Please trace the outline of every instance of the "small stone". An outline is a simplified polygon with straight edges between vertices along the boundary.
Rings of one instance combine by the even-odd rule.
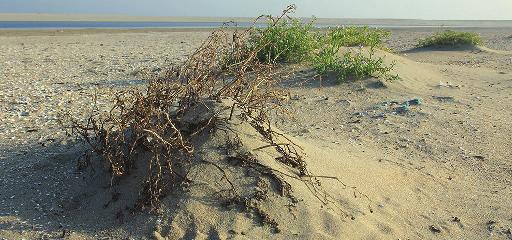
[[[487,222],[487,227],[488,231],[492,232],[494,230],[495,226],[495,225],[497,222],[493,220],[491,220]]]
[[[453,102],[455,101],[454,97],[448,96],[431,96],[435,99],[442,102]]]
[[[351,105],[351,102],[349,100],[344,99],[336,101],[336,103],[341,105],[343,106],[347,106],[347,107]]]
[[[386,118],[386,115],[383,113],[379,113],[381,114],[378,114],[372,117],[373,118],[377,119],[381,119]]]
[[[441,229],[433,225],[432,225],[428,228],[434,233],[440,233],[441,231]]]
[[[290,97],[290,100],[300,100],[300,96],[298,95],[294,95]]]
[[[305,134],[306,133],[310,133],[310,130],[308,129],[303,129],[299,131],[300,133]]]

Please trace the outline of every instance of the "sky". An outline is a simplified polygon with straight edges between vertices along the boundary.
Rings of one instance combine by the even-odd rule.
[[[300,17],[315,16],[321,18],[389,18],[412,19],[463,20],[512,20],[512,0],[0,0],[0,13],[59,13],[125,15],[142,16],[203,16],[226,17],[251,17],[263,14],[277,14],[289,4],[296,4],[298,9],[295,16]]]

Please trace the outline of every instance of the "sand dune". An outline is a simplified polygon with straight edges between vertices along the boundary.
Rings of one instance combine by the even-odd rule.
[[[0,182],[7,190],[0,192],[0,237],[8,239],[39,238],[95,239],[108,237],[114,239],[132,238],[175,239],[499,239],[511,239],[512,168],[510,135],[512,131],[512,68],[506,66],[506,50],[483,50],[477,51],[376,52],[388,63],[396,64],[395,71],[402,79],[390,82],[373,79],[336,85],[333,79],[313,82],[311,69],[300,66],[290,66],[282,70],[289,79],[290,98],[283,107],[288,114],[276,116],[272,123],[283,135],[298,145],[312,175],[317,177],[293,178],[294,170],[275,161],[276,153],[247,122],[233,121],[226,127],[232,131],[220,131],[202,136],[195,142],[197,158],[216,163],[235,181],[235,188],[249,200],[248,209],[218,199],[230,187],[219,168],[209,164],[197,164],[192,171],[193,183],[182,192],[175,192],[164,199],[161,211],[153,214],[134,211],[131,207],[139,194],[132,189],[141,185],[140,172],[122,180],[118,189],[109,188],[110,180],[99,165],[84,172],[76,172],[76,161],[83,149],[83,145],[58,143],[41,149],[31,145],[46,134],[64,140],[64,135],[49,127],[18,133],[2,134]],[[76,51],[100,56],[107,49],[121,56],[117,59],[101,60],[119,68],[133,65],[126,56],[153,56],[139,64],[156,71],[153,62],[163,61],[162,51],[153,52],[156,46],[168,46],[178,59],[192,50],[205,36],[204,32],[193,35],[196,41],[188,42],[192,33],[125,33],[121,34],[49,37],[57,46],[29,38],[4,40],[13,42],[2,47],[12,52],[21,51],[28,46],[57,51],[62,48],[69,62],[25,60],[27,65],[49,62],[56,65],[47,69],[63,70],[70,62],[89,67],[98,75],[79,83],[51,83],[52,88],[72,86],[66,91],[76,100],[62,100],[65,106],[83,112],[89,105],[85,98],[100,90],[100,102],[107,102],[107,90],[125,89],[114,83],[121,75],[89,65]],[[240,153],[250,154],[259,164],[290,175],[279,175],[290,184],[291,196],[279,191],[279,179],[266,172],[240,166]],[[15,68],[8,68],[2,79],[2,90],[24,85],[24,75],[19,75]],[[467,59],[488,59],[484,66],[456,64]],[[67,79],[79,74],[91,74],[69,67]],[[412,102],[406,111],[398,110],[404,102]],[[39,50],[20,58],[39,57]],[[9,148],[29,146],[25,153]],[[15,61],[4,54],[0,62]],[[18,120],[11,123],[21,125],[30,120]],[[10,136],[25,139],[28,143],[20,142]],[[223,108],[222,103],[213,103],[216,108]],[[138,77],[135,70],[130,72],[132,78]],[[116,76],[102,82],[104,76]],[[227,157],[233,157],[231,162],[224,161]],[[136,49],[148,49],[138,54]],[[142,165],[136,171],[145,171]],[[63,81],[54,76],[53,81]]]

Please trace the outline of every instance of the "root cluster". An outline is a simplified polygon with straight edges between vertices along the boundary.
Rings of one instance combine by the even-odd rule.
[[[86,121],[73,121],[72,129],[81,136],[106,163],[112,175],[113,182],[131,172],[142,152],[147,163],[147,173],[145,183],[140,195],[138,206],[153,209],[158,207],[159,200],[171,189],[187,179],[187,170],[194,152],[194,147],[191,142],[194,137],[205,130],[213,128],[218,121],[228,121],[235,117],[251,123],[273,147],[277,148],[282,155],[279,161],[299,170],[302,175],[306,173],[305,163],[292,145],[281,146],[273,143],[273,137],[276,133],[270,128],[268,113],[285,95],[283,91],[276,88],[275,65],[261,62],[257,59],[257,54],[266,44],[248,49],[247,42],[255,28],[242,30],[222,28],[212,33],[208,38],[181,66],[173,67],[163,75],[150,79],[146,90],[133,90],[117,93],[113,108],[107,113],[95,113]],[[197,120],[198,108],[208,108],[207,101],[220,101],[228,98],[231,103],[231,114],[227,117],[223,117],[218,113],[207,114],[207,117],[201,116]],[[291,6],[278,18],[266,17],[276,24],[295,8]],[[233,116],[236,111],[239,116]]]
[[[306,182],[314,194],[324,203],[334,202],[330,196],[322,192],[318,179],[310,174],[299,147],[283,135],[273,130],[270,124],[269,114],[287,95],[284,91],[276,87],[280,79],[275,70],[278,66],[258,60],[258,52],[271,42],[249,48],[247,42],[255,31],[251,28],[245,30],[222,28],[213,33],[181,66],[173,67],[164,74],[150,80],[146,89],[121,92],[116,95],[114,105],[108,113],[95,112],[87,121],[73,121],[72,129],[84,139],[101,158],[107,166],[111,175],[113,184],[133,171],[137,161],[144,161],[147,170],[136,206],[142,209],[154,210],[158,208],[161,198],[184,182],[190,181],[187,175],[193,161],[195,152],[193,141],[195,137],[213,130],[220,124],[228,122],[235,118],[250,124],[269,145],[264,147],[273,148],[281,155],[275,159],[292,171],[284,173],[261,164],[250,155],[227,157],[228,162],[248,167],[276,181],[282,195],[296,202],[291,194],[291,186],[283,178],[290,177]],[[232,201],[255,211],[264,221],[277,228],[275,221],[249,203],[249,199],[244,199],[235,195]],[[295,8],[291,6],[278,17],[262,16],[274,25],[283,20]],[[216,112],[211,109],[211,101],[230,102],[226,109]]]

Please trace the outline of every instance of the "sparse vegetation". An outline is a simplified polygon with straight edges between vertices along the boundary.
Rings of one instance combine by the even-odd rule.
[[[418,47],[450,47],[471,46],[475,46],[482,45],[483,41],[479,34],[471,32],[462,32],[450,30],[439,32],[431,36],[419,41]]]
[[[321,48],[318,53],[311,60],[314,69],[321,75],[331,74],[335,74],[339,81],[342,82],[349,80],[360,80],[371,77],[382,77],[390,81],[399,77],[390,75],[390,71],[393,69],[394,65],[386,66],[382,58],[375,56],[374,48],[383,47],[383,39],[389,36],[389,32],[363,27],[350,27],[348,28],[338,28],[327,33],[323,38]],[[361,46],[356,51],[349,51],[340,56],[340,53],[343,47]],[[369,48],[362,48],[365,46]]]
[[[393,69],[394,65],[386,66],[383,61],[383,58],[379,57],[374,57],[374,53],[371,49],[368,56],[360,52],[354,54],[349,52],[344,54],[342,59],[340,62],[340,67],[334,71],[338,76],[338,80],[348,80],[352,79],[359,80],[371,77],[382,77],[388,80],[396,79],[398,76],[393,76],[388,73]]]
[[[350,27],[336,28],[329,31],[325,38],[326,42],[333,45],[349,47],[359,46],[363,46],[373,48],[384,48],[385,50],[384,41],[385,39],[391,37],[391,32],[385,30],[366,27]]]
[[[70,115],[71,127],[73,131],[82,137],[101,158],[111,176],[113,186],[142,166],[145,170],[140,188],[129,188],[133,191],[139,192],[139,199],[134,205],[140,209],[155,210],[159,208],[160,200],[173,190],[191,181],[188,175],[189,171],[194,165],[203,164],[214,166],[223,177],[218,182],[228,182],[227,199],[218,199],[234,203],[246,204],[246,208],[256,213],[263,221],[278,230],[278,226],[256,205],[247,205],[252,198],[264,199],[261,194],[241,195],[234,186],[235,179],[226,174],[226,168],[235,165],[254,169],[258,173],[281,186],[278,195],[288,198],[292,202],[296,202],[291,194],[292,190],[284,177],[290,177],[304,182],[319,201],[325,204],[331,204],[341,209],[330,194],[322,189],[318,180],[322,176],[315,176],[310,173],[300,148],[290,140],[274,130],[270,124],[269,111],[287,94],[275,86],[281,78],[276,78],[274,62],[278,60],[299,60],[312,51],[292,44],[291,48],[280,50],[288,43],[280,41],[280,36],[288,36],[288,40],[301,42],[304,36],[310,34],[308,28],[301,25],[294,25],[290,28],[284,27],[279,21],[295,8],[291,6],[266,30],[258,30],[261,35],[254,40],[254,28],[242,31],[215,31],[181,66],[172,68],[159,77],[151,79],[146,89],[117,94],[111,110],[107,112],[95,112],[85,121],[76,120]],[[239,155],[231,166],[224,161],[216,161],[202,158],[196,153],[194,143],[200,137],[208,137],[218,130],[229,132],[229,122],[234,119],[253,128],[276,154],[275,161],[293,170],[289,174],[259,163],[248,155]],[[225,151],[238,151],[237,146]],[[239,146],[242,142],[228,145]]]
[[[255,28],[252,32],[248,42],[248,48],[251,50],[257,50],[257,58],[262,62],[270,63],[283,62],[301,62],[309,59],[319,43],[312,32],[314,20],[308,23],[303,23],[297,19],[285,19],[268,17],[269,22],[267,27],[261,29]]]
[[[359,50],[356,52],[347,52],[340,57],[337,51],[334,51],[331,47],[320,52],[314,61],[314,68],[318,73],[323,75],[332,73],[335,74],[339,82],[350,80],[360,80],[372,77],[381,77],[387,80],[393,80],[399,77],[396,75],[391,75],[390,72],[393,69],[394,65],[386,66],[383,61],[383,58],[379,57],[375,57],[373,50],[368,50],[367,55]]]
[[[103,159],[108,166],[114,180],[130,173],[135,165],[134,161],[147,161],[148,172],[141,192],[138,207],[156,209],[160,198],[182,182],[187,181],[187,172],[194,156],[193,138],[207,129],[214,129],[216,124],[230,121],[234,112],[238,112],[239,118],[253,127],[281,156],[276,160],[297,170],[297,178],[309,175],[306,164],[292,142],[283,145],[274,143],[279,134],[273,131],[269,124],[268,110],[272,104],[278,102],[283,93],[274,87],[278,81],[273,70],[276,63],[291,62],[308,62],[321,74],[335,73],[341,81],[352,79],[358,80],[370,77],[387,77],[393,66],[385,66],[382,58],[375,57],[373,48],[383,46],[383,38],[389,36],[388,32],[366,28],[339,28],[322,35],[312,31],[313,22],[304,23],[287,15],[294,10],[294,6],[289,6],[280,17],[267,16],[268,26],[264,28],[253,27],[243,31],[230,32],[223,29],[214,32],[181,66],[173,68],[160,77],[151,80],[145,92],[137,91],[117,94],[113,109],[106,114],[95,113],[86,121],[72,120],[72,129],[84,138]],[[233,101],[228,119],[207,111],[200,113],[206,118],[191,123],[186,116],[197,114],[197,108],[212,100],[220,101],[224,98]],[[345,46],[357,46],[370,46],[369,54],[362,53],[363,47],[356,53],[348,52],[340,57],[340,49]],[[315,194],[320,194],[314,179],[304,180],[311,186]],[[135,156],[142,151],[147,159],[141,160]]]
[[[335,73],[341,82],[352,79],[359,80],[370,77],[383,77],[386,79],[394,79],[398,76],[390,76],[389,73],[394,66],[385,66],[382,58],[376,58],[374,54],[374,48],[387,49],[384,45],[384,40],[392,34],[388,31],[366,27],[348,27],[329,29],[326,33],[312,32],[314,20],[307,23],[304,23],[297,19],[290,18],[285,20],[278,18],[267,17],[269,22],[266,28],[258,29],[254,29],[247,43],[247,50],[257,52],[257,59],[263,63],[292,62],[307,62],[313,65],[314,69],[320,74]],[[356,47],[368,47],[368,54],[361,53],[362,50],[355,54],[349,52],[340,57],[340,49],[343,47]]]

